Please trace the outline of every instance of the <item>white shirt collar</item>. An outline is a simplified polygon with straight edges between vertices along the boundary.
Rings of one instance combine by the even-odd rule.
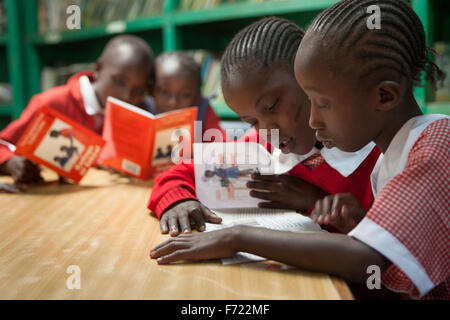
[[[347,177],[351,175],[361,164],[367,157],[371,153],[373,149],[376,145],[374,142],[371,142],[358,151],[354,152],[344,152],[337,148],[333,148],[329,149],[325,148],[325,147],[321,149],[321,155],[329,165],[341,174],[342,176]]]
[[[337,148],[328,149],[324,147],[320,151],[323,158],[332,168],[339,172],[342,176],[347,177],[353,173],[367,157],[376,145],[374,142],[371,142],[357,152],[344,152]],[[295,153],[284,154],[279,148],[274,148],[273,155],[275,160],[275,173],[280,174],[288,172],[298,164],[304,161],[320,150],[314,147],[309,153],[303,155],[293,154]]]
[[[88,77],[84,75],[79,78],[80,84],[80,89],[86,113],[89,115],[102,114],[104,114],[104,111],[101,106],[97,98],[93,87]]]
[[[281,149],[274,147],[273,156],[275,160],[274,162],[275,166],[275,174],[283,174],[289,171],[297,165],[305,160],[310,157],[319,150],[315,147],[308,153],[304,155],[300,155],[293,153],[286,154],[281,151]]]

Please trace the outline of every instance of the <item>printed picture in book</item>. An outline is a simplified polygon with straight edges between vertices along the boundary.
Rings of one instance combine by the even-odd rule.
[[[36,116],[19,141],[15,152],[37,163],[46,166],[61,175],[78,183],[94,162],[101,150],[104,144],[104,140],[98,135],[56,111],[45,106]]]
[[[152,164],[155,166],[166,164],[169,168],[172,164],[172,155],[177,159],[179,158],[183,158],[183,148],[176,149],[177,145],[181,144],[183,140],[183,132],[189,132],[190,134],[191,128],[190,124],[185,126],[172,128],[160,131],[156,133],[155,139],[155,143],[153,153],[154,155]]]
[[[216,157],[212,157],[206,160],[203,173],[203,181],[210,189],[214,191],[215,200],[236,200],[240,197],[248,198],[248,189],[246,186],[247,182],[251,180],[251,174],[258,171],[257,168],[247,165],[237,165],[236,162],[235,154],[230,154],[218,153]]]

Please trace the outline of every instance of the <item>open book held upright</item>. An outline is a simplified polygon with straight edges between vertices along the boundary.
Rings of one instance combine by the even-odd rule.
[[[290,170],[291,166],[285,166],[281,163],[260,144],[253,142],[230,142],[226,143],[210,143],[204,144],[194,143],[194,160],[196,193],[199,200],[222,219],[222,223],[218,225],[209,223],[206,224],[206,231],[210,231],[241,224],[242,225],[259,226],[277,230],[299,232],[314,232],[321,231],[320,226],[314,223],[311,219],[291,210],[259,208],[258,204],[261,200],[250,196],[246,183],[251,180],[251,174],[257,172],[264,174],[282,174]],[[235,257],[221,260],[226,264],[259,260],[263,258],[248,254],[240,253]]]
[[[103,137],[107,142],[100,156],[100,163],[126,174],[142,179],[149,179],[158,173],[167,169],[173,165],[173,157],[183,157],[182,150],[187,150],[191,153],[192,139],[194,132],[194,125],[197,115],[197,107],[192,107],[155,115],[132,105],[112,97],[108,97],[106,105],[105,119],[103,131]]]
[[[36,163],[41,164],[55,171],[60,175],[78,183],[97,158],[105,142],[100,136],[64,115],[49,107],[43,107],[30,124],[18,142],[16,146],[15,152]]]
[[[248,219],[271,218],[277,216],[286,215],[298,217],[298,225],[284,228],[280,225],[281,229],[290,229],[299,231],[306,230],[318,230],[316,225],[310,219],[299,214],[295,211],[287,210],[258,208],[258,204],[262,200],[249,196],[250,189],[245,185],[251,180],[251,174],[257,172],[264,174],[280,174],[288,172],[291,167],[284,167],[278,163],[277,158],[268,152],[261,144],[253,142],[228,142],[226,143],[209,143],[205,144],[195,143],[194,148],[195,181],[197,196],[201,202],[223,218],[223,223],[233,223],[237,220]]]

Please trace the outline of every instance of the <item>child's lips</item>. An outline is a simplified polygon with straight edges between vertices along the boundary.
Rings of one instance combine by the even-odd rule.
[[[326,148],[330,149],[334,147],[334,145],[333,141],[329,140],[323,140],[322,143]]]
[[[316,136],[317,140],[319,140],[326,148],[330,148],[334,147],[334,143],[333,140],[330,139],[322,136],[317,132],[316,131]]]
[[[290,153],[293,139],[292,137],[290,138],[285,138],[281,139],[281,140],[279,144],[279,148],[281,149],[283,153]]]

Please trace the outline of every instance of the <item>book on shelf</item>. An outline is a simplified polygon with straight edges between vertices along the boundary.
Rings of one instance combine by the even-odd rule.
[[[145,180],[151,178],[158,173],[171,167],[174,163],[191,154],[191,150],[194,133],[194,125],[197,115],[197,107],[181,109],[156,115],[117,99],[108,96],[107,100],[103,132],[103,137],[106,141],[106,145],[99,158],[100,163],[125,174]],[[186,155],[181,153],[187,149]]]
[[[7,27],[7,17],[6,10],[4,2],[0,2],[0,35],[4,35],[6,33]]]
[[[201,67],[201,74],[202,86],[201,91],[203,96],[209,99],[214,97],[221,91],[220,86],[220,78],[221,58],[221,54],[212,52],[205,50],[193,50],[188,52]]]
[[[258,204],[261,200],[250,196],[247,184],[251,179],[251,174],[257,172],[264,174],[282,174],[287,172],[296,165],[295,159],[281,153],[278,149],[271,155],[261,144],[254,142],[238,142],[216,143],[194,143],[194,164],[196,195],[200,201],[222,219],[222,224],[206,223],[206,232],[238,225],[256,226],[285,231],[302,232],[318,232],[322,229],[309,218],[292,210],[259,208]],[[260,260],[265,258],[239,252],[236,256],[221,260],[226,264]]]
[[[12,101],[12,87],[10,83],[0,83],[0,104],[4,104],[8,103]]]
[[[166,0],[129,0],[125,1],[121,0],[40,0],[38,12],[39,16],[39,27],[40,33],[55,32],[60,32],[67,31],[66,24],[67,15],[66,10],[69,5],[76,5],[80,7],[81,15],[81,22],[82,28],[87,28],[99,26],[115,21],[128,20],[132,20],[143,17],[148,17],[161,14],[163,10]]]
[[[438,87],[435,93],[435,100],[438,102],[450,102],[450,42],[438,42],[435,44],[436,58],[436,63],[447,76],[444,80]]]
[[[240,3],[260,3],[267,2],[284,1],[282,0],[180,0],[178,8],[179,11],[193,11],[207,9],[215,8],[222,5]]]
[[[74,64],[62,66],[52,67],[47,66],[42,68],[41,75],[41,90],[45,91],[57,86],[66,84],[69,78],[73,75],[79,72],[89,70],[93,70],[95,66],[95,63],[78,63]]]
[[[224,115],[231,118],[238,118],[228,107],[223,96],[220,79],[221,59],[221,53],[217,52],[213,52],[206,50],[198,49],[200,50],[192,50],[187,52],[192,55],[194,59],[201,67],[201,74],[202,84],[201,91],[203,96],[209,99],[210,104],[218,115]]]
[[[49,107],[43,107],[29,125],[15,147],[15,153],[21,155],[34,162],[45,166],[53,170],[62,176],[78,183],[94,163],[100,153],[105,142],[102,137],[57,111]]]

